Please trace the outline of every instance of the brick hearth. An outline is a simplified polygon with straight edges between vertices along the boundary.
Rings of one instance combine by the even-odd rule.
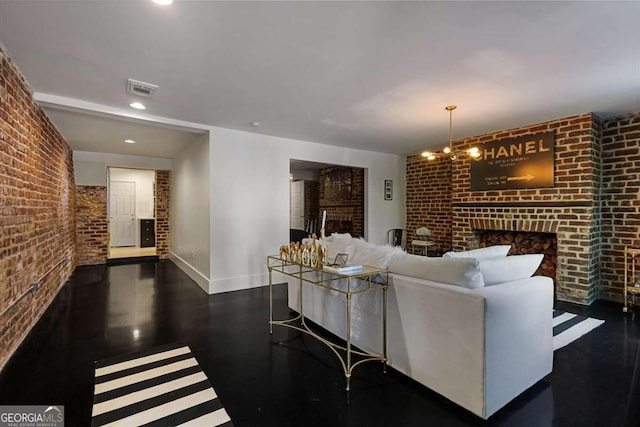
[[[557,237],[556,233],[523,231],[487,230],[474,228],[474,233],[478,239],[480,247],[485,247],[497,245],[511,245],[508,255],[537,254],[543,254],[544,258],[534,275],[543,275],[551,278],[556,282],[557,248]]]

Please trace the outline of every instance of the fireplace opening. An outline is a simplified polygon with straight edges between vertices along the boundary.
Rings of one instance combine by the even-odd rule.
[[[512,245],[508,255],[533,254],[543,254],[544,258],[541,264],[533,275],[541,275],[549,277],[556,282],[557,248],[557,237],[555,233],[528,232],[522,231],[494,230],[474,230],[475,235],[478,240],[480,247],[484,247],[498,245]]]

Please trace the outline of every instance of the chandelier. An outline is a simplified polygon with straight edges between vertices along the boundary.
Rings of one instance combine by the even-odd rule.
[[[473,158],[476,158],[480,156],[480,150],[476,147],[472,147],[466,150],[458,150],[454,151],[452,147],[452,112],[458,107],[455,105],[450,105],[444,108],[449,112],[450,119],[449,124],[449,144],[440,151],[435,152],[429,151],[422,151],[421,156],[429,160],[433,160],[437,158],[448,156],[452,160],[456,160],[459,155],[466,154]]]

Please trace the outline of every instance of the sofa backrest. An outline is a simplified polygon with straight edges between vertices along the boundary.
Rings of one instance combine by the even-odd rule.
[[[480,265],[478,260],[471,258],[433,258],[403,253],[401,254],[395,254],[389,262],[388,268],[391,272],[406,276],[410,276],[437,282],[459,286],[471,289],[479,288],[484,286],[483,276],[480,270]]]

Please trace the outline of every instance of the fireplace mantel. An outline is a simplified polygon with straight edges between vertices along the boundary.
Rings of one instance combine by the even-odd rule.
[[[452,203],[452,207],[475,208],[503,208],[526,207],[530,207],[534,208],[539,207],[558,207],[562,208],[569,207],[588,207],[592,206],[593,202],[588,200],[577,200],[575,201],[530,201],[508,202],[464,202]]]

